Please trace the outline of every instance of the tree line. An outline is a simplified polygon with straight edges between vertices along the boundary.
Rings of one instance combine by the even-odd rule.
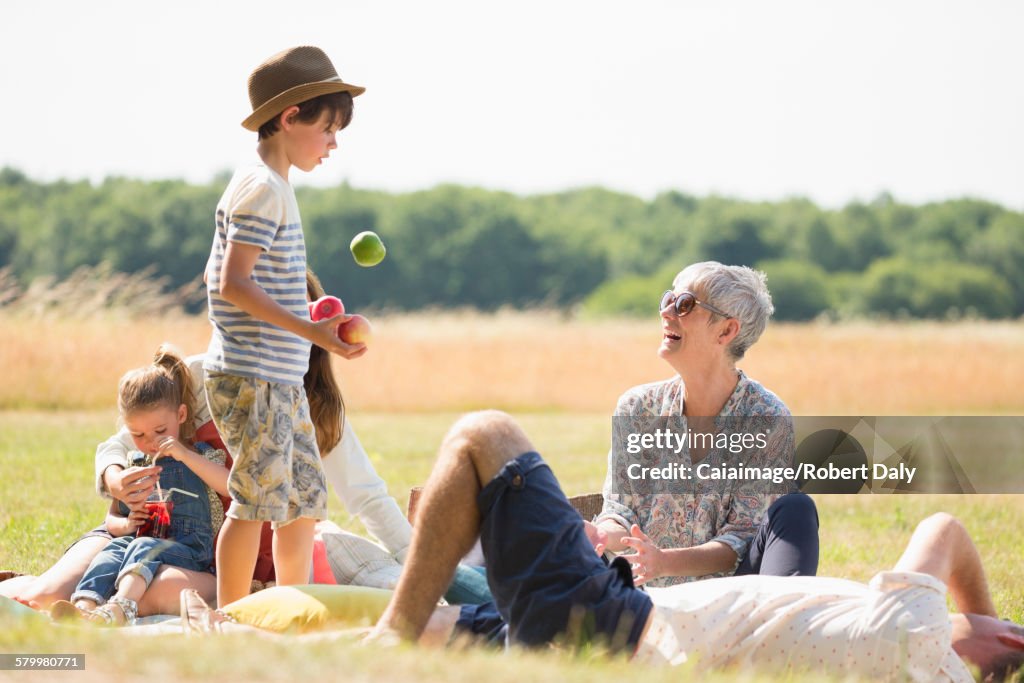
[[[406,310],[439,307],[469,307],[487,311],[505,306],[574,309],[589,315],[654,315],[658,296],[682,266],[701,259],[748,265],[766,271],[780,320],[804,320],[824,316],[867,316],[947,319],[954,317],[1008,318],[1024,315],[1024,215],[988,201],[966,198],[913,206],[884,194],[869,202],[852,202],[839,209],[825,209],[804,198],[759,203],[717,196],[699,197],[672,190],[648,200],[595,187],[530,196],[452,185],[400,194],[341,187],[297,189],[306,236],[308,258],[329,291],[342,297],[350,309]],[[104,263],[117,272],[134,273],[149,267],[173,289],[193,283],[205,266],[211,244],[215,205],[229,177],[224,173],[203,186],[176,180],[148,181],[117,177],[95,184],[85,181],[39,182],[12,168],[0,169],[0,265],[23,284],[44,275],[64,279],[82,266]],[[377,232],[388,246],[388,259],[373,269],[358,268],[348,251],[349,240],[364,229]]]

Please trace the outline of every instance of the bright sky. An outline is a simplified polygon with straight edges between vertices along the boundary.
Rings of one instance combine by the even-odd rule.
[[[277,0],[148,2],[122,1],[6,2],[0,20],[0,164],[17,167],[35,178],[101,178],[112,174],[204,182],[248,159],[256,139],[239,125],[249,111],[246,76],[263,58],[292,45],[310,43],[324,47],[345,80],[367,87],[334,158],[297,182],[405,191],[453,182],[530,194],[596,184],[649,197],[666,188],[766,200],[801,194],[830,207],[887,190],[913,203],[965,195],[980,196],[1024,210],[1024,5],[1013,0],[804,2],[773,0],[607,2],[603,0],[371,2]]]

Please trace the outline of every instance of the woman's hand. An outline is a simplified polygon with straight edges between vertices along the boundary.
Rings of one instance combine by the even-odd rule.
[[[605,530],[588,521],[584,520],[584,529],[587,536],[597,555],[602,556],[607,546],[608,536]]]
[[[154,489],[162,468],[156,465],[145,467],[130,467],[126,469],[122,469],[115,466],[108,467],[103,474],[104,482],[112,497],[130,506],[143,503]]]
[[[649,537],[637,525],[633,524],[630,530],[631,536],[622,538],[622,543],[635,551],[635,554],[626,555],[622,556],[632,564],[635,585],[641,585],[653,579],[658,578],[664,575],[665,553],[653,543]]]

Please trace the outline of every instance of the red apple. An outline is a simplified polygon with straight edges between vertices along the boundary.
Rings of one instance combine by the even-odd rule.
[[[333,296],[328,295],[308,304],[311,318],[313,322],[317,322],[321,320],[343,314],[345,309],[342,301],[338,298]]]
[[[373,334],[372,327],[367,319],[360,315],[353,315],[350,320],[338,326],[338,334],[341,340],[349,344],[365,343],[369,344],[372,339]]]

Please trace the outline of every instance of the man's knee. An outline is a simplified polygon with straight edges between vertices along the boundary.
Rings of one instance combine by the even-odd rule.
[[[963,524],[954,516],[945,512],[940,512],[930,515],[919,523],[918,529],[945,536],[949,534],[963,535],[967,535],[967,531]]]
[[[487,410],[468,413],[459,418],[448,432],[444,442],[450,446],[454,446],[460,451],[486,454],[493,456],[502,456],[509,460],[531,449],[528,439],[523,431],[511,416],[501,411]]]

